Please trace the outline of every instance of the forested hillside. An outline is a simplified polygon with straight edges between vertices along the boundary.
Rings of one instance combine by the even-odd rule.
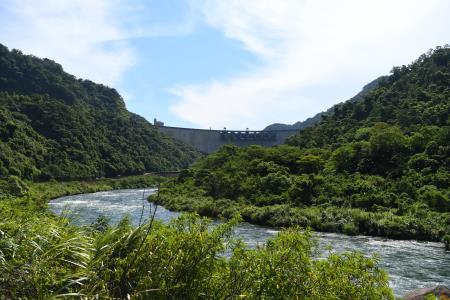
[[[413,63],[408,66],[394,67],[391,75],[378,83],[378,87],[367,94],[357,103],[348,102],[335,106],[332,115],[328,116],[318,125],[304,130],[299,134],[291,139],[288,144],[304,147],[320,147],[342,143],[361,141],[367,138],[367,128],[381,122],[397,127],[401,132],[411,137],[415,135],[416,140],[421,140],[426,143],[433,139],[438,143],[448,135],[450,96],[450,51],[449,47],[442,47],[423,55]],[[418,138],[424,136],[425,140]],[[440,136],[438,132],[444,134]]]
[[[326,117],[317,125],[305,129],[289,140],[287,145],[267,149],[255,146],[242,149],[228,146],[198,162],[194,167],[180,175],[178,182],[163,191],[163,203],[170,208],[196,211],[202,214],[228,217],[237,213],[250,222],[279,226],[298,225],[311,227],[317,230],[383,236],[402,239],[445,240],[450,244],[450,202],[449,195],[450,173],[450,118],[450,47],[442,47],[423,55],[411,65],[393,68],[392,75],[380,81],[378,86],[357,101],[352,101],[336,106],[332,114]]]
[[[87,80],[78,79],[64,71],[60,65],[48,59],[42,59],[29,55],[23,55],[19,50],[11,50],[0,44],[0,177],[13,176],[35,180],[89,178],[107,176],[138,174],[148,171],[171,170],[187,167],[199,154],[192,148],[175,141],[161,134],[143,118],[127,111],[123,100],[116,90]]]
[[[310,117],[303,121],[299,121],[291,125],[289,124],[275,123],[268,126],[263,130],[289,130],[296,129],[300,130],[317,124],[322,120],[323,116],[331,115],[334,111],[335,107],[341,105],[341,103],[330,108],[323,112],[318,113],[312,117]],[[344,102],[356,102],[361,100],[368,93],[377,87],[378,87],[379,83],[380,82],[386,79],[384,75],[380,77],[365,85],[359,93],[350,99]]]

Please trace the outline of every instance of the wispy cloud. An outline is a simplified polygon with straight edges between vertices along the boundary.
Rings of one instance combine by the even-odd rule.
[[[446,12],[450,11],[450,2],[443,0],[401,0],[395,1],[381,0],[303,1],[293,0],[239,1],[204,0],[195,2],[206,23],[220,30],[228,37],[242,42],[243,47],[261,58],[264,63],[260,68],[223,81],[212,81],[201,84],[176,86],[171,90],[180,100],[170,108],[172,112],[183,119],[203,127],[214,126],[253,127],[260,128],[275,121],[294,122],[305,118],[352,94],[336,94],[335,99],[325,99],[321,90],[346,84],[350,81],[357,85],[354,92],[369,80],[388,72],[393,65],[408,63],[429,48],[447,43],[449,39],[450,20]]]
[[[121,75],[135,63],[133,49],[123,39],[126,33],[118,21],[117,1],[101,0],[92,1],[88,0],[64,1],[53,0],[35,1],[31,0],[15,1],[1,1],[0,8],[2,17],[0,22],[2,29],[0,33],[1,42],[8,46],[20,49],[26,53],[31,53],[41,57],[47,57],[63,64],[64,68],[75,75],[104,83],[110,85],[116,84]]]
[[[170,90],[179,99],[170,109],[174,116],[206,128],[212,126],[216,128],[223,126],[260,128],[273,122],[296,122],[351,96],[366,82],[387,72],[394,65],[408,63],[429,48],[449,42],[450,2],[446,0],[343,0],[339,1],[329,0],[226,0],[187,0],[180,13],[170,17],[171,6],[166,5],[164,13],[158,19],[158,5],[168,4],[164,1],[118,0],[2,0],[0,4],[0,42],[12,48],[17,48],[41,57],[48,57],[62,64],[67,71],[75,75],[119,88],[127,71],[138,62],[140,53],[133,45],[132,38],[183,35],[194,32],[199,21],[220,31],[228,38],[239,41],[244,49],[258,57],[262,65],[223,80],[210,80],[202,84],[184,85],[173,84]],[[345,86],[330,97],[329,90]],[[127,91],[130,98],[136,91]]]
[[[188,16],[178,22],[168,24],[153,22],[147,19],[143,9],[151,10],[154,3],[148,4],[138,1],[112,0],[43,0],[39,1],[31,0],[2,0],[0,5],[0,41],[9,47],[19,49],[26,53],[31,53],[40,57],[47,57],[61,63],[67,71],[77,76],[89,79],[112,86],[119,84],[123,76],[128,69],[137,63],[140,56],[129,41],[135,38],[174,35],[186,34],[195,29],[195,22]]]

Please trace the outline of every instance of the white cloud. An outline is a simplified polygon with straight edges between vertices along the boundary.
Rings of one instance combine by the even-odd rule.
[[[135,63],[135,57],[133,49],[123,40],[127,35],[119,21],[118,1],[100,0],[79,0],[69,1],[47,0],[42,1],[24,0],[22,1],[2,1],[0,7],[2,18],[0,22],[2,28],[0,35],[1,42],[12,48],[17,48],[26,53],[31,53],[40,57],[47,57],[60,63],[64,66],[65,70],[79,77],[87,78],[95,81],[110,85],[116,84],[124,72]]]
[[[261,58],[265,63],[258,70],[221,81],[214,80],[202,84],[176,86],[171,90],[180,100],[170,108],[172,112],[183,119],[203,127],[247,127],[260,128],[273,122],[294,122],[305,118],[351,96],[348,91],[337,93],[333,99],[323,97],[322,89],[342,86],[353,87],[352,93],[356,93],[364,84],[380,75],[386,74],[393,65],[406,64],[430,48],[449,42],[450,19],[447,14],[450,9],[450,2],[443,0],[393,0],[343,0],[339,1],[285,0],[246,1],[234,0],[207,0],[193,2],[201,12],[207,24],[220,30],[228,37],[240,41],[246,49]]]
[[[195,29],[195,23],[190,13],[178,22],[169,24],[152,22],[146,14],[153,11],[153,4],[137,1],[111,0],[4,0],[0,2],[0,42],[11,48],[16,48],[39,57],[46,57],[61,63],[66,71],[77,76],[112,86],[118,85],[126,71],[138,61],[138,53],[128,41],[133,38],[188,34]]]

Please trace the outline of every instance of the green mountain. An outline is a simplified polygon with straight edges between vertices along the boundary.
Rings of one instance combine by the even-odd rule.
[[[179,169],[187,166],[200,156],[197,151],[160,133],[142,117],[127,111],[123,100],[116,90],[87,80],[78,79],[64,71],[60,65],[48,59],[40,59],[31,55],[25,55],[16,49],[11,50],[0,44],[0,177],[12,175],[35,180],[89,178],[105,176],[140,174],[150,171]]]
[[[311,227],[316,230],[390,237],[399,239],[444,240],[450,248],[450,46],[436,48],[408,66],[395,67],[389,77],[381,79],[377,86],[354,101],[348,101],[336,106],[330,115],[322,116],[320,123],[304,129],[288,140],[287,145],[270,148],[254,146],[243,148],[227,146],[197,162],[194,167],[180,174],[177,183],[161,190],[162,203],[169,209],[193,210],[205,215],[229,217],[238,213],[245,221],[276,226],[298,225]]]
[[[288,144],[304,147],[322,147],[328,145],[364,140],[364,128],[372,126],[378,122],[382,122],[399,128],[405,134],[411,137],[414,133],[423,135],[422,144],[435,138],[436,131],[441,131],[443,140],[448,132],[450,105],[450,51],[448,47],[439,47],[435,50],[423,55],[409,66],[394,67],[391,76],[382,79],[378,83],[378,87],[369,91],[358,101],[350,101],[334,106],[331,114],[325,117],[320,124],[304,130],[289,140]]]
[[[334,109],[336,105],[323,112],[318,113],[312,117],[310,117],[303,121],[299,121],[293,124],[275,123],[267,126],[264,130],[291,130],[296,129],[300,130],[314,125],[320,122],[323,116],[327,116],[333,113]],[[357,95],[344,102],[355,102],[364,98],[362,97],[372,90],[376,88],[382,80],[385,80],[386,76],[382,76],[365,85],[361,91]]]

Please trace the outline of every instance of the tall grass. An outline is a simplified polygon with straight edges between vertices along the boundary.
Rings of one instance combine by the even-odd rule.
[[[2,276],[0,280],[0,293],[5,299],[28,298],[37,298],[41,299],[48,298],[63,291],[78,290],[75,280],[79,281],[91,261],[93,250],[92,246],[93,238],[81,230],[68,225],[67,221],[38,216],[28,216],[28,218],[19,220],[7,218],[3,219],[0,223],[2,230],[2,236],[0,240],[0,272]]]
[[[309,232],[295,228],[283,231],[264,246],[251,250],[231,236],[235,220],[212,227],[210,221],[192,214],[184,215],[166,225],[149,218],[138,227],[133,227],[126,218],[114,227],[97,226],[75,227],[69,224],[67,220],[54,216],[43,210],[41,205],[34,206],[22,198],[16,199],[0,200],[0,299],[45,299],[58,298],[81,299],[319,299],[393,299],[387,276],[379,267],[376,259],[364,257],[357,253],[334,255],[322,260],[311,259],[317,247]]]
[[[134,229],[126,219],[102,233],[88,228],[74,228],[63,220],[52,220],[36,217],[19,224],[15,227],[2,221],[1,228],[9,227],[6,232],[2,230],[0,246],[0,270],[3,275],[0,280],[1,299],[48,299],[54,297],[69,297],[95,299],[116,298],[121,299],[232,299],[244,297],[248,299],[392,299],[392,292],[388,285],[387,276],[378,266],[377,261],[355,253],[332,255],[324,260],[313,260],[311,255],[315,245],[308,232],[294,229],[284,231],[268,242],[266,246],[251,250],[231,238],[232,224],[228,223],[211,228],[208,220],[192,215],[184,215],[167,225],[156,222],[148,222]],[[224,257],[225,250],[230,252],[230,257]]]

